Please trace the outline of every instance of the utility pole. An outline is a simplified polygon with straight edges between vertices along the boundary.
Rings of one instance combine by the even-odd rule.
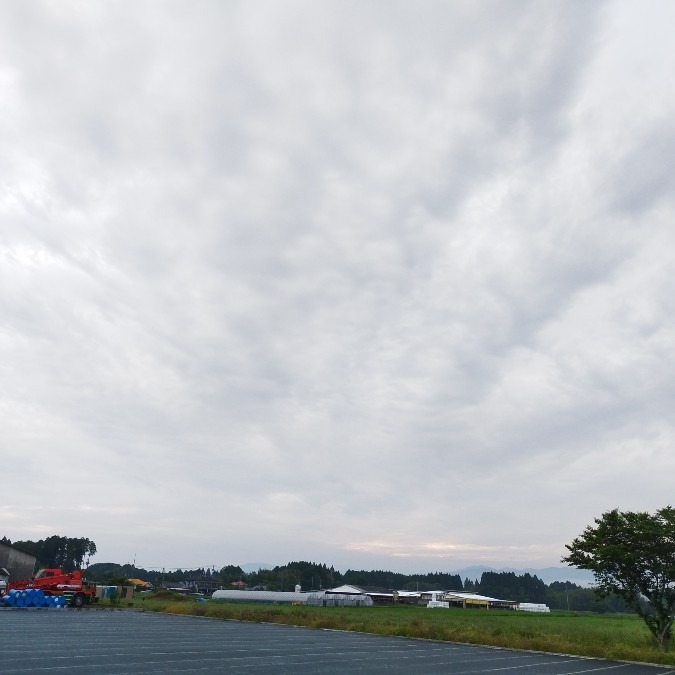
[[[570,610],[569,599],[569,591],[568,593],[569,587],[569,581],[566,581],[566,594],[567,608],[568,612]]]

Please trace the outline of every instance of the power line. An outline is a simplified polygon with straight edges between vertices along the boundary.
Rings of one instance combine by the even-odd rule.
[[[142,569],[158,571],[163,569],[164,570],[177,570],[192,571],[198,569],[221,569],[215,565],[208,565],[186,566],[167,567],[163,565],[149,565],[138,563],[134,566]]]

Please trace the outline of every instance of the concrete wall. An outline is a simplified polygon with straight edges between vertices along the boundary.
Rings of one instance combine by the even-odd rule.
[[[29,554],[19,550],[3,542],[0,542],[0,567],[6,568],[10,574],[10,580],[28,579],[33,576],[36,560],[35,556]]]

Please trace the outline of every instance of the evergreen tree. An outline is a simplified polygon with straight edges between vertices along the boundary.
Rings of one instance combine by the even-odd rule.
[[[35,556],[43,567],[60,568],[67,572],[82,568],[85,558],[96,554],[96,544],[87,538],[69,538],[55,535],[36,542],[29,540],[15,542],[15,546]]]

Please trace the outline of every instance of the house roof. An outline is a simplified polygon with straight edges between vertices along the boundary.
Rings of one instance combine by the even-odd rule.
[[[391,589],[375,586],[358,586],[346,584],[326,591],[327,593],[346,594],[356,594],[379,595],[386,595],[391,596],[393,592]]]
[[[486,603],[512,603],[517,604],[516,601],[505,600],[473,593],[467,592],[450,591],[445,594],[445,598],[452,599],[450,598],[465,600],[469,601],[474,600],[475,602]]]
[[[348,594],[365,594],[365,590],[363,588],[347,584],[345,584],[340,586],[326,591],[327,593]]]

